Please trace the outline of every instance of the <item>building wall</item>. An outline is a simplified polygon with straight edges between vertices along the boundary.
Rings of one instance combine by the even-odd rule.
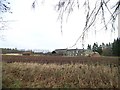
[[[83,50],[81,49],[58,49],[54,51],[59,55],[68,56],[80,56],[83,52]]]

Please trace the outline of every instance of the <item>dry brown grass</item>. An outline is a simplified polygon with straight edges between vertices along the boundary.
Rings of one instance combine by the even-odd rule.
[[[4,87],[9,88],[47,88],[84,88],[118,88],[118,75],[119,75],[118,71],[118,67],[113,65],[109,65],[97,64],[97,65],[93,63],[94,64],[66,64],[60,65],[53,63],[55,64],[51,64],[25,63],[5,63],[4,61],[3,66],[3,71],[2,69],[3,76],[2,81],[3,85],[3,89]]]

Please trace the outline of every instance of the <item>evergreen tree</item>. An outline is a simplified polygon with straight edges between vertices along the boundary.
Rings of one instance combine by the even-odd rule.
[[[120,37],[118,40],[118,37],[116,41],[115,39],[112,45],[112,49],[114,57],[115,56],[120,56]]]
[[[92,47],[93,52],[97,52],[98,46],[97,42],[93,44],[93,49]]]
[[[103,51],[102,50],[102,45],[100,45],[97,49],[97,51],[101,56]]]
[[[88,44],[87,49],[90,50],[91,50],[91,45]]]

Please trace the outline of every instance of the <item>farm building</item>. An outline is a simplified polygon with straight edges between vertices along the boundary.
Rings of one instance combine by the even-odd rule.
[[[83,54],[84,56],[93,57],[100,57],[100,54],[98,52],[94,52],[91,50],[85,50]]]
[[[52,54],[57,55],[65,56],[66,54],[67,49],[57,49],[53,51]]]
[[[21,54],[23,55],[27,55],[29,56],[33,53],[31,51],[26,51]]]
[[[89,56],[94,52],[91,50],[85,50],[83,54],[85,56]]]
[[[82,49],[57,49],[51,53],[53,53],[53,54],[66,56],[78,56],[82,55],[82,54],[84,50]]]
[[[98,52],[94,52],[90,54],[90,57],[100,57],[100,54]]]

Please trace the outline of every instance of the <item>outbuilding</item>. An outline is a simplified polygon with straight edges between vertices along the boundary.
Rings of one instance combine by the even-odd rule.
[[[24,55],[30,56],[32,53],[33,52],[26,52],[28,51],[24,52],[21,54]]]

